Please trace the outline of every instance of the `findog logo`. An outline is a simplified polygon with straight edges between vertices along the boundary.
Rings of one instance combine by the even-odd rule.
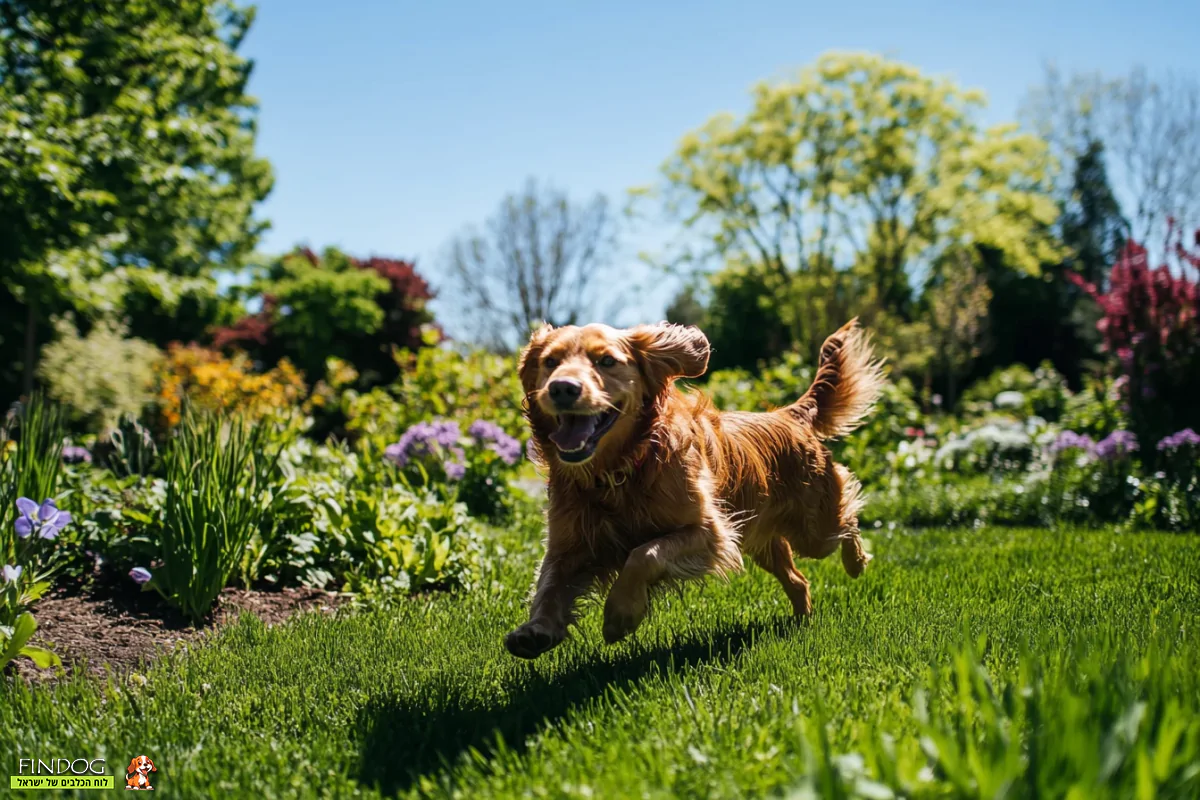
[[[153,790],[150,779],[150,773],[157,772],[157,768],[149,757],[142,754],[133,758],[126,769],[126,790]]]

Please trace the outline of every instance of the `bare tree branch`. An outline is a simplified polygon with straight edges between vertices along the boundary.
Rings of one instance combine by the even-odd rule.
[[[602,194],[581,205],[572,202],[565,192],[538,185],[532,178],[521,192],[507,196],[485,226],[485,235],[469,228],[452,241],[446,251],[446,267],[455,284],[462,309],[475,341],[497,350],[512,351],[523,343],[532,328],[545,321],[558,325],[584,322],[596,309],[600,294],[613,298],[603,280],[616,246],[616,222]]]

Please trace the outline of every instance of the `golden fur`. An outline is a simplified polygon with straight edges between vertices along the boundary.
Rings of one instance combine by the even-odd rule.
[[[548,495],[546,553],[537,574],[529,620],[507,636],[506,645],[512,654],[531,659],[565,639],[576,601],[596,587],[608,585],[603,631],[609,643],[630,634],[646,615],[651,588],[666,583],[741,570],[743,552],[780,581],[797,615],[811,614],[808,582],[793,564],[793,556],[824,558],[840,547],[846,572],[857,578],[870,559],[862,547],[857,518],[861,503],[859,483],[846,467],[834,463],[822,440],[851,432],[871,410],[883,377],[863,331],[853,320],[825,340],[813,385],[792,405],[764,413],[720,412],[703,393],[681,392],[674,383],[677,378],[702,376],[708,366],[709,342],[697,328],[663,324],[618,330],[602,325],[540,329],[522,353],[519,367],[535,455],[547,472]],[[607,432],[578,449],[560,451],[552,437],[567,415],[588,419],[611,419],[616,414]],[[559,405],[564,384],[578,394],[567,409]]]

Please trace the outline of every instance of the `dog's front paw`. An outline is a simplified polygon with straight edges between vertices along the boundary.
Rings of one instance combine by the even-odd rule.
[[[635,593],[625,593],[615,586],[605,603],[603,627],[603,637],[608,644],[616,643],[635,631],[640,625],[647,613],[647,599],[644,591]]]
[[[565,631],[540,620],[531,620],[508,634],[505,639],[505,645],[508,651],[513,655],[521,658],[532,659],[560,644],[565,638]]]

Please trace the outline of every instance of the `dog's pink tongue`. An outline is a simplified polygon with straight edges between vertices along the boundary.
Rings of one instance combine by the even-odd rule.
[[[560,418],[559,427],[550,436],[551,440],[562,450],[568,452],[578,450],[583,447],[588,439],[595,431],[597,420],[595,416],[589,415],[585,416],[564,414]]]

